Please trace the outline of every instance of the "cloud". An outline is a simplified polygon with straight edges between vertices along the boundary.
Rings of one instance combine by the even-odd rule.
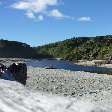
[[[32,12],[28,12],[24,14],[29,18],[34,19],[36,18],[34,14]]]
[[[58,10],[56,9],[50,11],[46,10],[48,9],[48,6],[56,6],[60,4],[61,2],[57,0],[22,0],[20,1],[19,1],[11,5],[12,8],[20,10],[24,10],[25,12],[25,14],[28,18],[33,19],[43,20],[43,18],[44,20],[43,15],[50,16],[52,16],[56,18],[62,18],[60,19],[66,18],[70,18],[70,17],[63,14]]]
[[[47,6],[52,6],[57,5],[58,1],[57,3],[57,0],[25,0],[27,1],[22,1],[12,4],[11,7],[22,10],[32,11],[30,12],[36,13],[44,11],[46,8],[47,10]]]
[[[39,15],[38,18],[39,21],[42,21],[43,19],[43,15]]]
[[[50,16],[52,16],[58,19],[68,18],[71,19],[73,18],[69,16],[67,16],[63,14],[57,9],[54,9],[47,14]]]
[[[30,12],[29,12],[25,13],[25,14],[28,18],[37,20],[38,21],[42,21],[43,19],[43,15],[38,15],[37,17],[34,13]]]
[[[82,17],[77,20],[82,21],[89,21],[87,22],[91,21],[91,17]]]

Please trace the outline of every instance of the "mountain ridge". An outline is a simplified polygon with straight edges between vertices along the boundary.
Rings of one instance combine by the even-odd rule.
[[[67,40],[57,42],[44,45],[35,47],[29,47],[31,46],[25,43],[15,41],[11,41],[0,39],[0,58],[30,58],[34,59],[41,58],[60,58],[64,60],[70,60],[74,61],[79,60],[87,60],[100,59],[102,60],[108,58],[108,59],[112,59],[112,35],[108,35],[104,36],[88,37],[74,37],[70,39],[65,39]]]
[[[31,46],[25,43],[15,41],[11,41],[0,39],[0,58],[36,58],[37,56],[37,54],[35,50],[31,47],[29,47]]]
[[[104,56],[107,55],[111,57],[112,57],[112,35],[108,35],[104,36],[88,37],[74,37],[70,39],[67,39],[63,41],[53,43],[37,47],[35,47],[35,51],[36,49],[38,53],[42,54],[47,58],[51,57],[54,58],[61,58],[65,60],[79,60],[83,59],[84,60],[101,59],[106,59],[104,58],[108,56]]]

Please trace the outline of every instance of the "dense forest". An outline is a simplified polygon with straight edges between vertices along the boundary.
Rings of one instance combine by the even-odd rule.
[[[76,37],[59,42],[53,43],[47,45],[36,47],[35,48],[38,54],[41,54],[42,57],[49,58],[60,58],[66,60],[74,60],[72,61],[79,60],[85,60],[102,59],[109,58],[109,60],[112,56],[112,35],[108,35],[106,36],[89,37]]]
[[[14,41],[10,41],[1,39],[0,42],[0,58],[36,58],[37,56],[37,54],[35,50],[28,45],[24,43]]]
[[[1,39],[0,42],[0,58],[60,58],[64,60],[70,60],[74,61],[79,60],[85,60],[102,59],[107,59],[105,58],[111,59],[112,57],[112,35],[108,35],[106,36],[88,37],[76,37],[59,42],[49,44],[33,48],[28,45],[24,43],[14,41],[10,41]]]

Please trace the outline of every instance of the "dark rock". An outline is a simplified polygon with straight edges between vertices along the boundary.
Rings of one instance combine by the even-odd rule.
[[[9,70],[12,75],[16,81],[17,81],[25,85],[26,84],[27,76],[27,67],[25,63],[16,63],[18,64],[12,63],[14,64],[10,65]]]

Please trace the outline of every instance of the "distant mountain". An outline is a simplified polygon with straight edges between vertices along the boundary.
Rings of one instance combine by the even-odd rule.
[[[47,45],[36,47],[35,48],[38,52],[39,53],[41,54],[45,57],[61,58],[65,60],[79,60],[83,59],[85,60],[100,59],[104,59],[108,57],[110,59],[112,56],[112,35],[108,35],[106,36],[89,37],[76,37],[59,42],[53,43]]]
[[[34,58],[38,57],[38,56],[35,50],[28,45],[24,43],[14,41],[10,41],[1,39],[0,42],[0,58]]]

